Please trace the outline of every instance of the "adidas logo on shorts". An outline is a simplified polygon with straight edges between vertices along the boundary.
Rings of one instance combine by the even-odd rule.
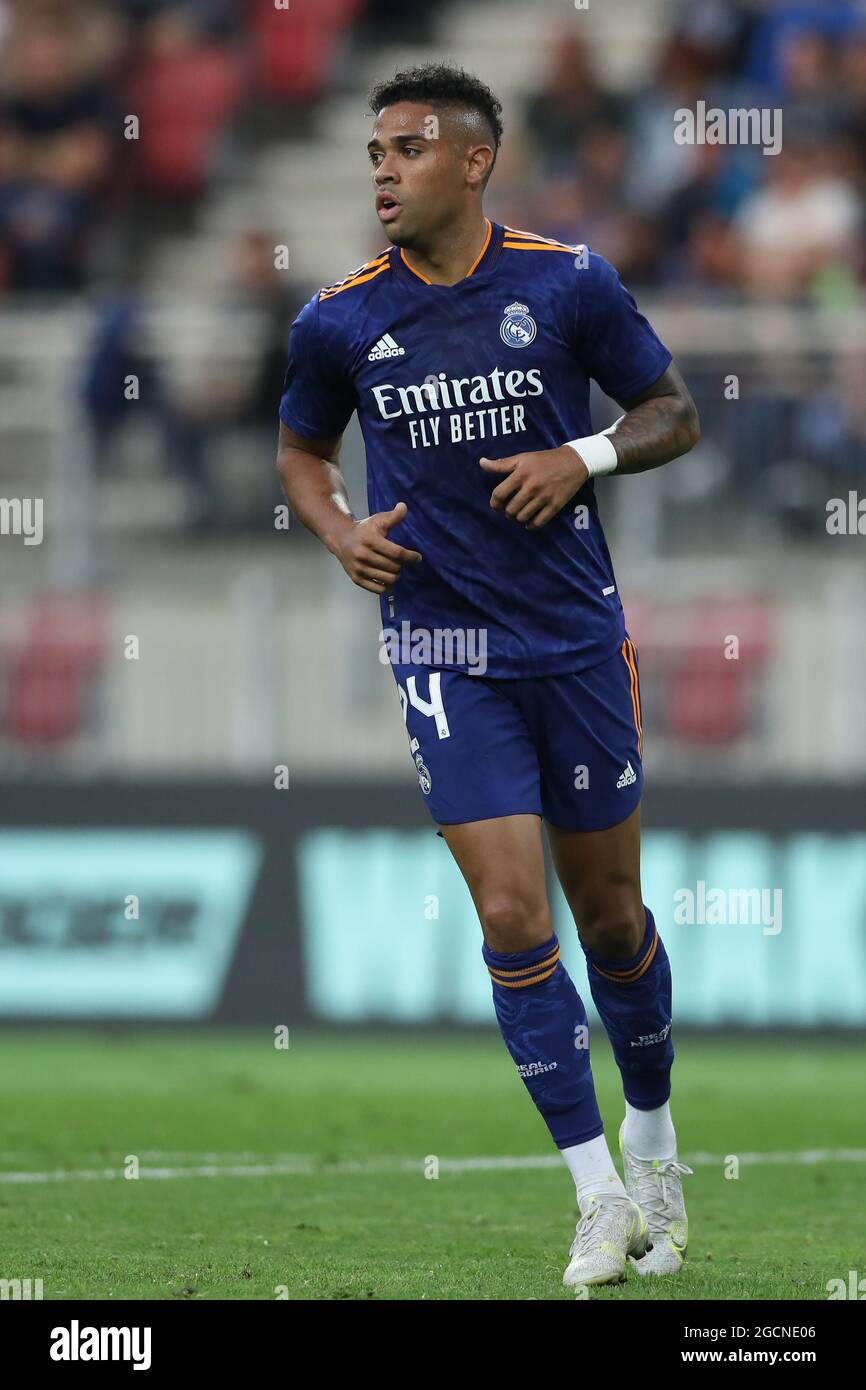
[[[368,360],[375,361],[405,355],[405,348],[399,346],[391,335],[386,333],[376,343],[373,348],[368,354]]]
[[[626,767],[620,776],[616,785],[617,789],[621,789],[636,783],[637,776],[629,760]]]

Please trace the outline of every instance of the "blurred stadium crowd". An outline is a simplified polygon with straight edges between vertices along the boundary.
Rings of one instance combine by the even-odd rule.
[[[628,283],[665,286],[703,297],[741,294],[751,297],[837,299],[856,290],[866,268],[861,211],[866,171],[866,13],[850,4],[760,5],[703,0],[685,7],[663,48],[648,85],[620,96],[600,86],[585,46],[574,33],[557,40],[545,89],[532,98],[524,114],[518,186],[533,181],[543,196],[522,205],[520,215],[540,217],[550,234],[603,246]],[[765,156],[757,146],[694,145],[685,150],[671,140],[672,112],[702,102],[711,108],[784,108],[784,144],[779,156]]]
[[[494,197],[510,219],[567,241],[584,240],[603,249],[630,283],[678,288],[696,296],[804,297],[835,304],[862,284],[866,259],[862,213],[866,163],[866,8],[855,0],[803,0],[769,5],[761,0],[694,0],[676,12],[649,79],[636,90],[614,91],[604,85],[588,46],[572,25],[554,38],[545,80],[520,111],[506,111],[507,136]],[[107,254],[128,276],[139,270],[151,238],[179,227],[194,234],[197,204],[210,185],[228,179],[253,144],[303,130],[351,65],[351,49],[396,39],[433,26],[434,4],[413,9],[391,0],[298,0],[285,12],[264,0],[0,0],[0,284],[5,295],[72,292],[99,278]],[[784,148],[776,158],[753,146],[696,145],[686,151],[672,140],[672,112],[700,101],[714,107],[784,107]],[[139,125],[132,139],[123,121],[133,112]]]
[[[334,94],[353,89],[359,58],[383,44],[416,42],[421,50],[437,35],[437,5],[407,6],[396,0],[295,0],[287,11],[261,0],[0,0],[0,307],[97,291],[97,316],[81,387],[92,428],[96,463],[104,470],[126,413],[122,381],[137,368],[162,438],[165,461],[190,487],[196,502],[187,517],[195,529],[269,522],[258,498],[246,517],[217,497],[207,456],[215,434],[224,429],[273,430],[289,321],[315,286],[273,266],[279,227],[245,227],[231,258],[233,283],[222,286],[227,314],[249,305],[262,314],[253,370],[206,380],[192,397],[138,356],[139,311],[149,292],[158,290],[159,251],[167,239],[196,238],[201,208],[212,191],[240,177],[246,164],[272,142],[303,141]],[[506,138],[491,195],[494,216],[570,242],[586,241],[616,263],[628,285],[686,303],[801,303],[840,312],[860,301],[866,264],[863,209],[866,177],[866,6],[853,0],[696,0],[669,11],[667,33],[644,80],[627,88],[606,86],[595,55],[570,18],[551,37],[547,70],[536,90],[506,110]],[[866,473],[866,413],[851,371],[833,374],[833,400],[823,389],[788,413],[786,397],[762,401],[758,418],[743,425],[739,465],[746,479],[753,477],[769,415],[791,414],[781,428],[781,452],[830,470],[844,453],[842,486]],[[772,157],[753,146],[679,145],[672,138],[673,113],[702,101],[709,107],[782,107],[783,149]]]

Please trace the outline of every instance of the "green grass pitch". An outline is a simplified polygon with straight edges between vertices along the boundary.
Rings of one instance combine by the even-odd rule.
[[[3,1032],[5,1064],[0,1090],[0,1206],[2,1278],[43,1279],[44,1299],[570,1299],[560,1282],[577,1215],[571,1181],[498,1038],[493,1035],[334,1035],[293,1029],[288,1050],[277,1050],[269,1033],[60,1032]],[[687,1265],[677,1279],[640,1279],[632,1273],[624,1286],[591,1292],[596,1299],[827,1299],[827,1280],[866,1274],[863,1192],[866,1165],[856,1152],[802,1163],[791,1158],[808,1150],[862,1150],[866,1145],[866,1080],[860,1047],[842,1042],[714,1040],[677,1038],[673,1106],[682,1155],[704,1154],[685,1184],[692,1236]],[[622,1114],[621,1089],[605,1039],[593,1048],[593,1068],[612,1149]],[[707,1155],[780,1154],[782,1162],[742,1162],[735,1180]],[[542,1158],[539,1167],[460,1166],[459,1159]],[[143,1176],[124,1179],[124,1163],[134,1154]],[[427,1158],[439,1160],[439,1178],[425,1177]]]

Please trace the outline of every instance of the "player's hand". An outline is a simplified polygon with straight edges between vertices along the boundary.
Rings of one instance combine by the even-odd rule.
[[[570,446],[564,445],[555,449],[523,453],[497,460],[482,457],[479,464],[488,473],[506,475],[491,494],[490,505],[496,510],[501,510],[531,530],[537,529],[548,523],[584,484],[589,476],[584,462]]]
[[[376,594],[383,593],[397,581],[405,565],[418,563],[423,559],[419,552],[407,549],[389,540],[388,532],[405,518],[408,510],[405,503],[399,502],[389,512],[380,512],[356,522],[345,533],[336,553],[344,569],[355,584]]]

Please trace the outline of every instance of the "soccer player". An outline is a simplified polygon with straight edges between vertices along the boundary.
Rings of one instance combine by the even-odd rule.
[[[637,654],[628,634],[593,490],[596,475],[642,473],[687,452],[700,436],[696,408],[670,355],[602,256],[488,220],[481,204],[502,137],[501,104],[483,83],[452,65],[429,64],[397,74],[370,95],[375,118],[368,147],[376,210],[391,247],[311,299],[293,324],[281,414],[278,467],[289,504],[361,588],[380,596],[383,626],[422,796],[466,880],[481,922],[495,1011],[506,1046],[574,1179],[580,1216],[564,1279],[567,1285],[620,1282],[631,1264],[640,1273],[675,1274],[686,1251],[687,1227],[670,1101],[671,968],[651,911],[642,902],[639,849],[643,737]],[[617,1173],[605,1138],[590,1067],[586,1011],[560,958],[545,886],[542,821],[587,962],[590,988],[622,1074],[626,1113],[620,1136],[625,1184]],[[338,463],[340,437],[356,409],[366,445],[369,517],[353,516]],[[612,428],[594,435],[588,407],[591,378],[625,411]]]

